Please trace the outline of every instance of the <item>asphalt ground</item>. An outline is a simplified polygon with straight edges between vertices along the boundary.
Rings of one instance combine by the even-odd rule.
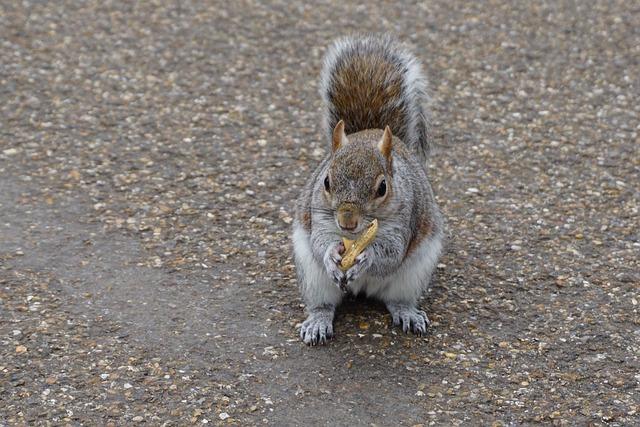
[[[1,2],[0,7],[0,425],[183,425],[187,424],[276,425],[640,425],[640,147],[640,4],[632,1],[351,3],[347,2],[89,2]],[[305,180],[330,146],[321,132],[317,83],[323,52],[334,38],[352,31],[391,32],[410,45],[430,78],[435,149],[428,170],[447,224],[447,243],[431,288],[421,303],[433,322],[426,337],[402,334],[379,303],[363,300],[349,301],[340,308],[335,323],[336,338],[323,348],[302,345],[297,328],[306,316],[296,286],[289,239],[294,202]]]

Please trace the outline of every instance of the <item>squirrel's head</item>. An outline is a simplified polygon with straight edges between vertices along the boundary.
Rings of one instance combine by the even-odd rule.
[[[377,217],[376,213],[386,205],[391,197],[393,183],[392,178],[392,153],[393,139],[391,129],[387,126],[384,132],[371,130],[355,133],[347,137],[344,131],[344,122],[340,121],[336,126],[333,132],[332,143],[332,155],[327,173],[323,178],[323,194],[326,201],[334,213],[337,225],[341,232],[351,234],[357,234],[364,229],[371,220]]]

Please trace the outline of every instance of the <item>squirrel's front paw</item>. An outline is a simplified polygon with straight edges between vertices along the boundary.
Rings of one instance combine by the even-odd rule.
[[[344,291],[347,280],[346,281],[345,273],[340,269],[340,265],[342,258],[341,254],[345,251],[344,243],[341,242],[329,247],[326,252],[324,258],[324,266],[329,276],[336,285]]]
[[[358,279],[365,272],[372,266],[373,262],[373,250],[369,247],[356,257],[354,265],[346,271],[346,280],[348,284]]]

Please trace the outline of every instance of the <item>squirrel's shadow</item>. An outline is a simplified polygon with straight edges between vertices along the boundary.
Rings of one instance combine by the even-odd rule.
[[[336,317],[341,317],[360,316],[365,315],[369,316],[377,314],[388,314],[386,307],[382,302],[374,298],[367,297],[363,294],[357,295],[347,294],[336,310]]]
[[[336,310],[336,317],[355,315],[367,315],[380,314],[389,315],[385,304],[380,300],[374,297],[368,297],[363,293],[356,295],[349,292],[344,296],[342,301]],[[447,300],[447,288],[441,285],[438,274],[433,274],[430,279],[430,284],[429,288],[423,295],[418,304],[429,313],[430,307],[435,301],[443,298]]]
[[[349,293],[344,296],[341,303],[336,309],[336,313],[334,326],[337,328],[353,326],[358,327],[358,324],[365,323],[375,325],[372,329],[393,329],[399,326],[392,326],[391,316],[383,302],[373,297],[368,297],[363,293],[356,295]],[[423,296],[419,303],[419,307],[435,317],[439,319],[441,316],[437,309],[440,301],[448,299],[447,287],[440,285],[436,275],[432,276],[430,289]],[[432,327],[428,327],[425,336],[429,336],[433,332]]]

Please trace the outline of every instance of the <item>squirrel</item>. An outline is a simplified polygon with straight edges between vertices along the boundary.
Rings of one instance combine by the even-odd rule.
[[[425,107],[427,100],[426,78],[416,57],[390,35],[356,35],[337,40],[327,51],[321,73],[320,90],[324,103],[323,127],[331,142],[331,152],[324,158],[308,180],[297,201],[292,233],[293,251],[298,283],[308,315],[300,330],[300,337],[308,345],[324,344],[332,337],[335,310],[344,296],[343,290],[381,300],[390,312],[394,325],[400,325],[405,333],[411,331],[418,335],[424,334],[429,324],[427,314],[419,308],[418,301],[428,285],[442,248],[443,221],[429,182],[426,167],[430,149],[429,127]],[[377,238],[357,257],[353,266],[344,271],[339,267],[345,250],[342,237],[354,240],[375,217],[379,224]]]

